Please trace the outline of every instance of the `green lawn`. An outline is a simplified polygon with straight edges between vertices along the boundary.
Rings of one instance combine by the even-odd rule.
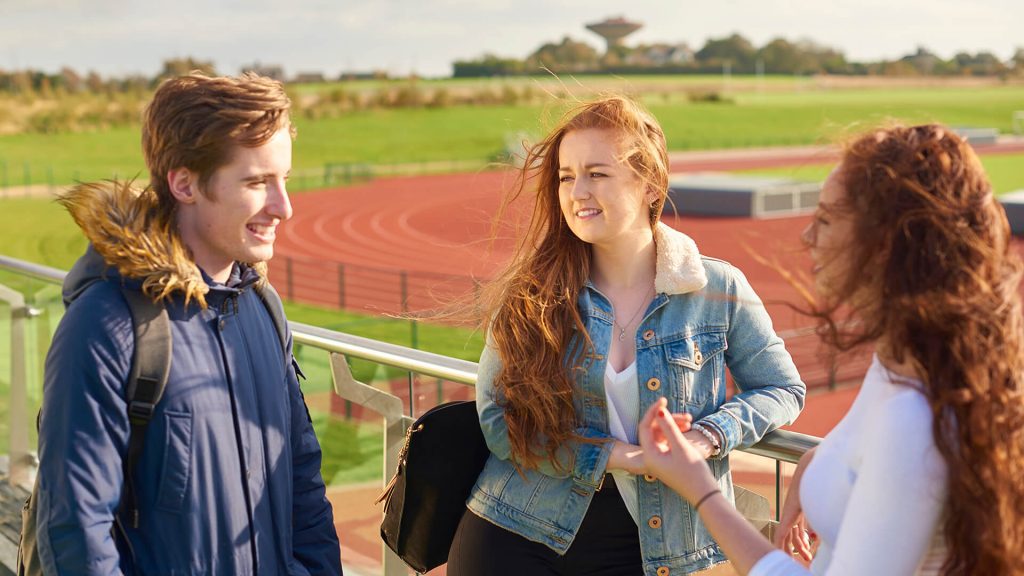
[[[981,159],[996,194],[1001,194],[1024,189],[1024,154],[1011,154],[1007,155],[998,155],[982,156]],[[744,173],[780,176],[809,181],[822,181],[834,167],[834,164],[811,164],[801,166],[770,169],[756,169],[742,172]]]
[[[764,82],[768,89],[756,89],[751,79],[738,80],[735,89],[724,89],[725,103],[686,102],[685,94],[695,86],[717,81],[707,77],[627,77],[616,83],[615,79],[583,77],[582,95],[596,85],[629,92],[647,86],[657,87],[642,98],[664,126],[670,150],[758,146],[827,142],[837,134],[896,118],[909,122],[941,121],[949,124],[993,127],[1010,133],[1012,112],[1024,108],[1024,86],[1016,85],[976,88],[817,89],[805,79],[767,78]],[[293,152],[297,190],[321,185],[325,164],[387,164],[460,162],[451,169],[465,169],[465,162],[481,166],[497,157],[520,134],[540,135],[558,118],[568,100],[550,96],[546,105],[492,106],[466,106],[432,109],[403,109],[356,111],[338,117],[313,120],[296,118],[299,135]],[[114,128],[99,132],[49,135],[31,134],[0,136],[0,195],[6,187],[21,186],[26,182],[44,185],[113,177],[146,176],[139,148],[139,128]],[[423,81],[423,86],[500,86],[502,81],[478,80]],[[528,80],[540,90],[564,92],[557,80]],[[314,92],[337,85],[295,88]],[[570,79],[561,79],[569,91],[575,89]]]

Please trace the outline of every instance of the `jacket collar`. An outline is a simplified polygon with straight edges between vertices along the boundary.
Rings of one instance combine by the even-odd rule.
[[[655,288],[657,292],[670,295],[691,293],[704,288],[708,280],[696,243],[688,236],[659,221],[654,231],[654,239],[656,247],[656,267]]]
[[[705,287],[708,281],[701,257],[695,242],[688,236],[664,224],[659,222],[654,231],[656,259],[655,291],[660,295],[655,298],[655,303],[659,305],[670,296],[695,292]],[[606,298],[588,278],[585,284],[586,290],[582,290],[579,296],[579,303],[589,315],[602,316],[611,321],[610,310],[607,304],[601,304],[595,307],[592,292],[598,294],[598,302],[606,302]]]
[[[157,301],[176,295],[183,296],[186,302],[194,300],[202,307],[206,307],[206,298],[211,289],[211,281],[197,266],[170,221],[160,216],[155,192],[149,188],[141,190],[134,188],[131,181],[123,182],[109,181],[95,184],[83,184],[73,187],[59,197],[59,202],[66,207],[92,246],[70,272],[64,288],[66,301],[70,301],[98,278],[115,272],[123,279],[139,282],[142,291]],[[236,267],[240,276],[235,280],[253,283],[252,274],[261,282],[266,276],[266,263],[257,263],[249,266]]]

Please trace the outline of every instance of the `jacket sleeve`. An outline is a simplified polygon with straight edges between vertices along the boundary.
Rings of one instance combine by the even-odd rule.
[[[40,559],[44,573],[66,575],[78,574],[101,575],[121,574],[119,553],[110,533],[122,491],[123,474],[122,465],[130,430],[124,398],[124,388],[130,369],[134,343],[131,320],[126,305],[118,298],[98,298],[98,294],[111,296],[98,286],[71,305],[58,326],[46,358],[42,409],[39,436],[39,486],[37,516],[37,534]]]
[[[501,361],[489,334],[480,360],[476,386],[476,402],[482,431],[489,449],[498,458],[509,460],[512,454],[504,412],[494,382],[501,369]],[[612,446],[612,442],[602,441],[595,442],[569,441],[560,452],[559,459],[565,466],[557,467],[546,457],[538,461],[538,470],[545,475],[560,478],[572,477],[576,482],[592,487],[599,486],[605,473]],[[589,427],[577,427],[575,431],[582,437],[597,440],[611,440],[605,432]]]
[[[297,366],[291,353],[292,343],[289,335],[287,359],[293,364],[286,370],[291,408],[291,439],[293,464],[293,552],[295,560],[313,575],[342,575],[340,545],[334,524],[333,509],[326,495],[325,485],[321,473],[322,454],[297,377]]]
[[[711,426],[718,431],[723,441],[722,450],[715,458],[722,458],[735,448],[753,445],[770,431],[793,422],[803,408],[806,388],[782,340],[774,331],[771,320],[762,302],[741,272],[730,266],[726,289],[730,295],[726,358],[726,363],[740,392],[714,412],[699,421]]]

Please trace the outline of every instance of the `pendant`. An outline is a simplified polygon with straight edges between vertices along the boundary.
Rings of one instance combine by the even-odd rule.
[[[625,333],[625,328],[620,328],[620,332],[618,336],[619,342],[624,341]]]

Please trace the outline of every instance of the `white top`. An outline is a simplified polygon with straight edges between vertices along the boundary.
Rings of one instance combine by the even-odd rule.
[[[634,361],[621,372],[615,372],[610,363],[606,365],[604,381],[610,435],[617,439],[630,444],[637,444],[637,431],[640,417],[639,394],[636,362]],[[638,526],[639,510],[637,480],[635,476],[624,470],[610,470],[620,494],[629,513]]]
[[[853,406],[836,427],[824,438],[804,473],[800,487],[801,504],[808,522],[821,540],[810,574],[835,576],[874,575],[900,576],[936,573],[946,555],[939,524],[946,495],[946,464],[934,445],[931,409],[926,399],[916,388],[920,383],[890,374],[875,356]],[[806,570],[782,551],[775,551],[759,560],[750,572],[750,576],[784,576],[809,574]]]

